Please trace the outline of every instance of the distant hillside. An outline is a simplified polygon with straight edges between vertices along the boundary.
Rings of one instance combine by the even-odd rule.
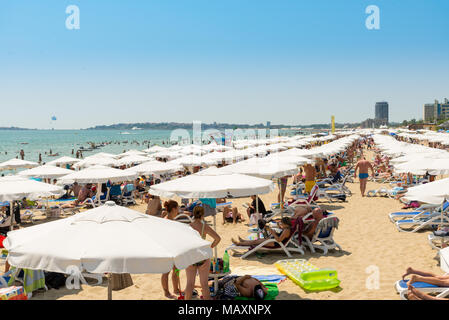
[[[131,130],[135,127],[143,129],[163,130],[186,129],[192,129],[192,123],[160,122],[162,123],[122,123],[110,125],[101,125],[85,129],[88,130],[105,130],[109,129],[124,130]],[[201,123],[202,129],[236,129],[238,128],[243,129],[254,128],[252,129],[261,128],[267,128],[265,124],[260,123],[255,125],[243,124],[215,123],[210,124],[205,123]],[[273,129],[290,128],[302,128],[325,129],[330,129],[330,122],[325,124],[299,125],[286,125],[282,124],[278,125],[271,124],[269,128]],[[348,123],[340,124],[336,123],[336,128],[342,128],[345,126],[349,128],[357,127],[360,123]]]
[[[23,128],[15,127],[0,127],[0,130],[34,130],[32,129]]]

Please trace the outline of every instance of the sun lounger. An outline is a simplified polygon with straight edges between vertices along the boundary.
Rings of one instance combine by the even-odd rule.
[[[128,184],[124,186],[122,191],[121,200],[122,205],[135,205],[136,203],[136,202],[134,198],[134,191],[135,189],[133,184]]]
[[[446,213],[442,214],[438,212],[435,212],[425,216],[421,216],[409,219],[404,219],[396,221],[395,225],[398,230],[402,232],[411,232],[413,233],[424,229],[433,228],[443,225],[449,225],[449,218]]]
[[[337,217],[328,217],[323,219],[319,222],[314,234],[310,240],[306,235],[301,236],[313,254],[315,251],[315,249],[323,250],[323,255],[327,254],[329,250],[333,249],[337,249],[341,250],[341,247],[335,242],[333,238],[333,234],[336,228],[338,228],[339,220]]]
[[[412,286],[422,292],[430,294],[437,294],[437,297],[445,297],[449,296],[449,287],[441,287],[423,282],[416,282],[412,284]],[[395,283],[395,288],[400,295],[401,299],[404,300],[408,300],[407,296],[408,288],[407,284],[408,280],[400,280]]]
[[[398,220],[415,217],[417,218],[429,216],[430,214],[435,212],[439,212],[439,209],[441,209],[441,205],[424,205],[420,207],[413,211],[405,212],[394,212],[389,214],[389,217],[392,222],[396,222]],[[446,201],[443,206],[443,210],[446,211],[449,209],[449,202]]]
[[[174,221],[185,223],[187,223],[188,224],[193,222],[193,218],[188,215],[183,213],[184,214],[178,214],[174,219]]]
[[[299,224],[296,224],[294,232],[292,232],[288,240],[284,243],[276,241],[277,240],[273,238],[267,239],[260,244],[254,247],[248,246],[239,246],[233,245],[229,246],[226,250],[236,251],[249,250],[240,257],[243,259],[254,253],[259,252],[284,252],[288,257],[292,257],[292,253],[299,253],[304,255],[304,251],[301,245],[296,241],[294,241],[298,234]],[[275,243],[277,247],[271,248],[265,246],[271,243]]]
[[[433,249],[437,250],[441,250],[444,244],[449,245],[449,235],[447,236],[438,236],[432,233],[428,235],[428,240],[429,244],[432,248]]]

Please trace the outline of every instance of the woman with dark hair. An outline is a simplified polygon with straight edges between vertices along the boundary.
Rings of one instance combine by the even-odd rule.
[[[188,267],[187,267],[186,271],[187,281],[185,292],[185,300],[190,300],[192,296],[196,278],[196,274],[199,273],[200,278],[200,282],[202,290],[203,300],[210,300],[210,293],[208,283],[208,279],[210,267],[210,259],[206,259]],[[194,221],[190,225],[193,229],[197,231],[204,240],[207,235],[211,236],[214,240],[211,246],[212,249],[217,246],[221,239],[219,235],[209,226],[208,226],[204,220],[204,208],[200,206],[196,206],[193,211],[193,215]]]
[[[166,211],[163,212],[162,217],[167,219],[172,220],[178,215],[179,206],[177,202],[173,200],[169,200],[164,203],[164,207]],[[174,293],[180,295],[181,293],[180,285],[179,272],[175,266],[172,271],[172,281]],[[168,279],[170,272],[161,275],[161,282],[164,292],[165,296],[168,298],[174,299],[177,297],[171,294],[169,290]]]
[[[166,218],[172,220],[178,215],[179,211],[179,206],[177,202],[173,200],[169,200],[164,203],[164,207],[165,209],[162,214],[161,218]]]

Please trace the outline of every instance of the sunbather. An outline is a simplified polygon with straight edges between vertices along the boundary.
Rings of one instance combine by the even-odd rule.
[[[82,187],[78,195],[78,197],[75,201],[62,205],[61,208],[72,208],[84,202],[86,199],[91,198],[93,197],[95,193],[93,192],[92,188],[92,184],[89,183]]]
[[[236,207],[224,207],[223,210],[223,224],[225,224],[227,222],[231,222],[235,224],[236,224],[238,220],[243,221],[241,222],[245,221],[245,220],[242,214],[238,212],[238,208]]]
[[[265,231],[277,241],[283,243],[289,239],[291,235],[292,230],[292,224],[290,218],[284,216],[279,223],[278,221],[278,226],[282,231],[278,233],[266,224],[265,227]],[[234,245],[241,246],[256,246],[262,243],[267,240],[263,238],[254,240],[246,240],[239,237],[238,241],[233,238],[231,239]],[[269,243],[265,246],[270,247],[276,247],[276,243]]]
[[[268,292],[267,288],[258,280],[249,275],[243,276],[226,276],[218,282],[219,296],[229,299],[237,298],[238,296],[250,298],[254,298],[257,300],[263,300]]]
[[[408,287],[407,298],[410,300],[449,300],[446,298],[439,298],[426,293],[422,292],[419,290],[410,285]]]
[[[313,212],[312,213],[313,220],[312,223],[305,226],[305,229],[302,234],[308,237],[311,238],[315,232],[319,222],[324,218],[325,218],[324,212],[321,208],[317,208],[313,209],[309,206],[300,206],[295,209],[295,214],[292,218],[292,221],[295,220],[300,217],[302,218],[309,213]]]
[[[423,282],[438,286],[447,287],[449,287],[449,275],[444,275],[440,276],[432,273],[418,270],[417,270],[410,267],[406,269],[406,273],[402,276],[403,280],[404,280],[406,276],[411,275],[409,282],[408,280],[408,285],[410,285],[414,283],[415,282]]]

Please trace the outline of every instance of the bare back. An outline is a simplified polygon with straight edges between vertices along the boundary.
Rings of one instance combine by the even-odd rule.
[[[357,164],[356,169],[358,166],[359,172],[360,173],[368,173],[368,169],[374,170],[371,164],[368,160],[362,159],[357,162]]]
[[[304,169],[305,177],[306,181],[314,181],[316,176],[316,170],[313,166],[309,165],[305,166],[304,165]]]

